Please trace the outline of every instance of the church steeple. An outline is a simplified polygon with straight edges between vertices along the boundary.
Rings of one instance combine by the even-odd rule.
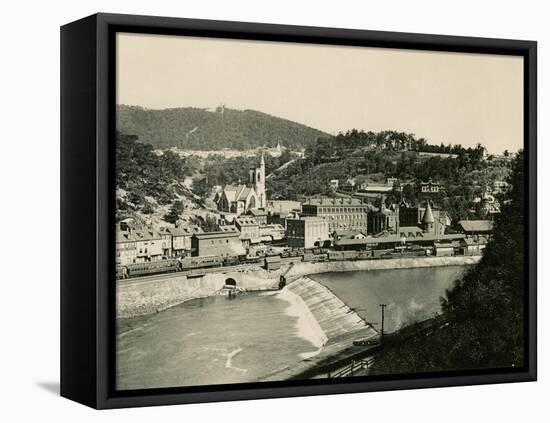
[[[267,203],[265,183],[265,161],[263,153],[260,160],[260,166],[256,170],[256,175],[254,183],[254,188],[259,200],[258,208],[265,208]]]

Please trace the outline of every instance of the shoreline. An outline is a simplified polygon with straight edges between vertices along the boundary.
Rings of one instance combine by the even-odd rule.
[[[196,278],[189,278],[175,273],[172,278],[164,276],[158,279],[142,280],[126,280],[121,283],[117,282],[116,291],[116,313],[117,319],[123,319],[154,314],[191,300],[217,295],[223,287],[226,278],[231,277],[237,281],[237,288],[244,291],[267,291],[276,289],[281,275],[285,276],[288,284],[293,282],[302,277],[321,273],[384,270],[448,266],[463,266],[476,264],[482,256],[455,256],[453,257],[432,257],[408,258],[312,263],[301,263],[285,266],[276,271],[269,271],[259,268],[243,271],[232,271],[225,273],[212,273]]]

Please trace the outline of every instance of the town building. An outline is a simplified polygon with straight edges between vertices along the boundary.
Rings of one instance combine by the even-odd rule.
[[[267,208],[268,214],[278,213],[281,215],[286,215],[294,211],[301,212],[302,208],[302,204],[300,201],[286,200],[269,200],[267,204]]]
[[[334,242],[335,249],[339,251],[352,250],[380,250],[401,248],[414,245],[418,246],[434,248],[436,243],[445,244],[453,242],[453,248],[459,245],[458,242],[465,238],[465,234],[450,234],[438,235],[422,232],[418,236],[407,238],[401,237],[400,234],[384,234],[380,236],[367,236],[366,238],[356,239],[345,238]]]
[[[490,218],[496,214],[500,214],[500,204],[493,195],[486,192],[482,197],[476,197],[472,202],[474,207],[472,210],[474,214],[478,214],[481,218],[485,219]]]
[[[466,236],[462,241],[461,245],[462,249],[462,254],[472,256],[481,255],[486,246],[488,242],[488,235],[476,235],[474,236]]]
[[[447,242],[443,243],[439,242],[434,242],[434,255],[437,256],[453,256],[455,253],[455,248],[457,248],[460,244],[456,242]]]
[[[288,246],[295,248],[312,248],[318,246],[323,246],[329,239],[329,223],[325,218],[321,217],[308,216],[295,219],[287,219],[286,237]]]
[[[124,231],[116,230],[116,265],[125,265],[129,264],[136,263],[137,258],[136,241],[135,237],[130,231]]]
[[[382,196],[378,203],[378,208],[369,212],[368,215],[368,233],[377,234],[386,231],[390,233],[397,233],[399,230],[399,216],[395,209],[390,209],[385,206],[385,196]]]
[[[234,213],[240,215],[250,210],[259,209],[265,209],[267,204],[266,188],[265,181],[265,162],[262,154],[259,168],[250,168],[249,173],[249,179],[248,184],[226,185],[220,193],[216,195],[215,200],[218,210],[222,212]]]
[[[317,198],[311,199],[302,205],[302,216],[320,217],[324,219],[328,222],[328,229],[329,233],[342,229],[355,230],[366,232],[368,225],[368,205],[355,198],[323,198]]]
[[[333,241],[338,241],[342,239],[362,239],[366,238],[367,234],[361,231],[353,230],[335,230],[331,235]]]
[[[462,220],[457,223],[463,233],[470,236],[475,235],[488,235],[492,232],[493,228],[493,221],[489,220]]]
[[[248,210],[246,214],[247,216],[251,216],[259,225],[263,225],[267,224],[267,218],[268,214],[266,210],[260,209],[250,209],[252,210]]]
[[[281,259],[280,255],[275,255],[273,256],[266,256],[265,259],[265,266],[266,270],[270,271],[273,270],[279,270],[281,267]]]
[[[132,233],[135,237],[136,243],[136,263],[140,263],[160,260],[163,256],[164,251],[169,248],[167,241],[162,237],[160,233],[150,228],[146,228],[139,230],[133,230]]]
[[[187,225],[189,226],[169,227],[164,227],[160,229],[160,233],[165,242],[163,244],[165,247],[163,253],[164,257],[182,257],[191,255],[191,238],[194,233],[203,233],[202,227],[195,225]]]
[[[429,179],[429,181],[425,182],[420,182],[420,192],[424,194],[437,193],[439,192],[443,189],[442,185]]]
[[[240,235],[239,230],[211,232],[198,234],[194,234],[191,239],[192,249],[192,256],[217,256],[221,257],[232,256],[237,256],[246,254],[246,251],[243,246],[239,237]]]
[[[492,185],[487,191],[490,194],[497,195],[505,193],[509,189],[509,185],[507,182],[498,180],[494,181]]]
[[[220,232],[229,233],[236,233],[240,235],[240,231],[237,229],[235,225],[231,225],[225,224],[227,225],[223,225],[219,226],[219,230]]]
[[[263,242],[270,242],[283,240],[285,237],[285,227],[280,224],[268,224],[264,225],[260,225],[259,230],[260,240]]]
[[[302,208],[302,204],[300,201],[284,200],[269,200],[268,205],[267,224],[274,224],[281,225],[286,228],[286,219],[289,218],[296,217],[296,214],[301,212]]]
[[[240,238],[243,243],[247,245],[260,242],[260,234],[259,230],[260,226],[256,220],[252,217],[246,216],[242,216],[235,219],[235,226],[240,232]]]
[[[410,206],[404,201],[400,202],[398,212],[400,226],[408,227],[421,226],[426,212],[427,207],[415,206]],[[442,235],[446,233],[447,229],[451,225],[451,221],[450,217],[446,211],[439,210],[435,210],[430,207],[431,214],[434,220],[433,225],[431,228],[434,234]]]

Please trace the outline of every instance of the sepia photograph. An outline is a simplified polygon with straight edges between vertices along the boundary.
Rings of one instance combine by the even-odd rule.
[[[524,60],[521,56],[117,32],[116,37],[116,138],[108,141],[115,145],[116,223],[115,232],[116,338],[115,387],[119,391],[313,379],[357,378],[365,381],[387,375],[435,374],[476,370],[524,368],[525,364],[525,279]]]

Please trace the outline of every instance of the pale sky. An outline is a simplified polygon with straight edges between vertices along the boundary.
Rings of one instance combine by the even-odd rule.
[[[331,133],[344,132],[352,128],[375,131],[388,129],[413,133],[433,144],[449,143],[473,146],[480,141],[491,153],[501,153],[505,149],[515,151],[523,146],[523,61],[522,57],[320,45],[141,34],[117,34],[117,103],[156,109],[179,107],[213,108],[223,103],[228,107],[241,110],[253,109],[301,123]]]

